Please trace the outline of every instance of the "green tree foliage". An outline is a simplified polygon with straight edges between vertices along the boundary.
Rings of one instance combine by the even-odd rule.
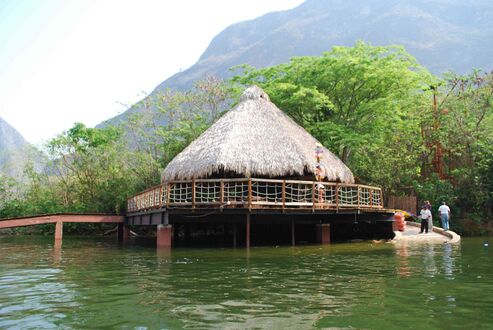
[[[434,138],[442,146],[443,158],[442,166],[445,178],[453,184],[456,197],[453,201],[457,208],[464,211],[462,215],[466,217],[474,213],[478,219],[482,216],[491,217],[493,204],[492,194],[493,178],[492,180],[493,147],[493,73],[484,73],[477,70],[468,75],[447,74],[445,84],[438,90],[441,96],[436,112],[437,132]]]
[[[350,166],[359,179],[371,183],[383,184],[390,189],[410,183],[400,181],[406,178],[415,177],[420,172],[416,158],[420,151],[419,119],[427,93],[426,88],[434,78],[400,47],[395,46],[383,47],[376,47],[360,42],[353,47],[336,47],[319,57],[303,57],[291,59],[290,63],[257,70],[245,66],[243,75],[235,77],[235,81],[244,84],[259,84],[267,91],[272,101],[289,114]]]
[[[194,88],[188,91],[167,91],[155,96],[152,104],[148,104],[148,111],[141,115],[133,115],[119,127],[88,128],[80,122],[47,143],[46,151],[51,161],[48,172],[39,175],[31,166],[26,169],[27,184],[1,178],[0,193],[0,217],[15,217],[29,215],[63,212],[124,212],[127,198],[160,182],[160,173],[164,166],[179,152],[213,123],[234,100],[234,94],[225,83],[215,78],[210,77],[197,83]]]
[[[129,135],[131,141],[136,144],[137,149],[151,154],[155,158],[159,160],[160,165],[164,167],[170,161],[190,143],[194,140],[222,115],[224,111],[229,109],[231,105],[238,96],[236,91],[227,83],[215,77],[209,77],[199,81],[189,90],[183,91],[167,90],[155,94],[145,100],[144,108],[147,109],[142,113],[133,115],[128,122],[124,124],[124,129]]]
[[[156,177],[159,177],[159,167],[154,159],[127,149],[125,142],[121,140],[122,130],[114,127],[110,127],[102,129],[88,128],[77,122],[73,127],[48,143],[48,149],[57,179],[56,183],[58,190],[58,202],[66,209],[81,211],[115,212],[119,213],[123,211],[126,198],[136,191],[157,183]]]

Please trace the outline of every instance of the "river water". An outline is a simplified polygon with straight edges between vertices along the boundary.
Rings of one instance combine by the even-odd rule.
[[[328,246],[279,247],[243,249],[177,249],[157,252],[154,248],[133,245],[121,247],[112,239],[64,238],[62,247],[54,246],[52,238],[14,237],[0,237],[0,329],[88,328],[145,329],[242,329],[246,328],[287,329],[334,328],[351,329],[493,329],[493,238],[464,238],[460,244],[386,243],[367,242],[336,244]]]

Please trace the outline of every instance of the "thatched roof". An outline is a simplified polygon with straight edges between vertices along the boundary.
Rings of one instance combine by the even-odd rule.
[[[258,86],[252,86],[245,90],[238,105],[228,112],[172,160],[165,169],[162,176],[163,181],[180,180],[207,178],[215,173],[232,172],[244,177],[283,177],[302,176],[306,174],[314,174],[316,167],[315,148],[318,141],[287,115],[270,102],[268,95]],[[321,163],[326,173],[326,180],[353,183],[354,179],[352,172],[341,160],[324,147]]]

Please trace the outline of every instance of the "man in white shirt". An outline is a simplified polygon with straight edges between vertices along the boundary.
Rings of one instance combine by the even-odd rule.
[[[423,205],[423,206],[420,213],[421,219],[421,228],[420,233],[423,233],[424,229],[427,234],[428,232],[428,222],[432,215],[430,211],[427,207]]]
[[[441,218],[442,226],[444,230],[449,230],[449,223],[450,213],[450,209],[446,204],[444,201],[440,207],[439,207],[438,211],[440,212]]]

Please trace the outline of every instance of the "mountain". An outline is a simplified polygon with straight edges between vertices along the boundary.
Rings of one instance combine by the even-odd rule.
[[[0,175],[6,175],[18,179],[22,177],[25,167],[28,163],[32,163],[35,170],[39,172],[43,170],[44,162],[41,152],[27,142],[19,132],[3,119],[0,116]]]
[[[193,82],[209,75],[226,78],[231,76],[230,67],[242,64],[249,64],[259,68],[286,62],[293,56],[319,55],[335,46],[352,46],[359,39],[376,46],[393,44],[404,45],[407,51],[417,58],[419,62],[434,73],[439,74],[450,70],[464,74],[474,68],[493,70],[493,1],[488,0],[308,0],[299,6],[290,10],[270,13],[255,19],[231,25],[215,37],[195,65],[186,70],[174,75],[159,85],[155,89],[147,98],[151,98],[168,88],[182,90],[191,87]],[[139,102],[124,113],[107,121],[102,125],[115,124],[125,119],[131,113],[144,111],[143,102]]]

